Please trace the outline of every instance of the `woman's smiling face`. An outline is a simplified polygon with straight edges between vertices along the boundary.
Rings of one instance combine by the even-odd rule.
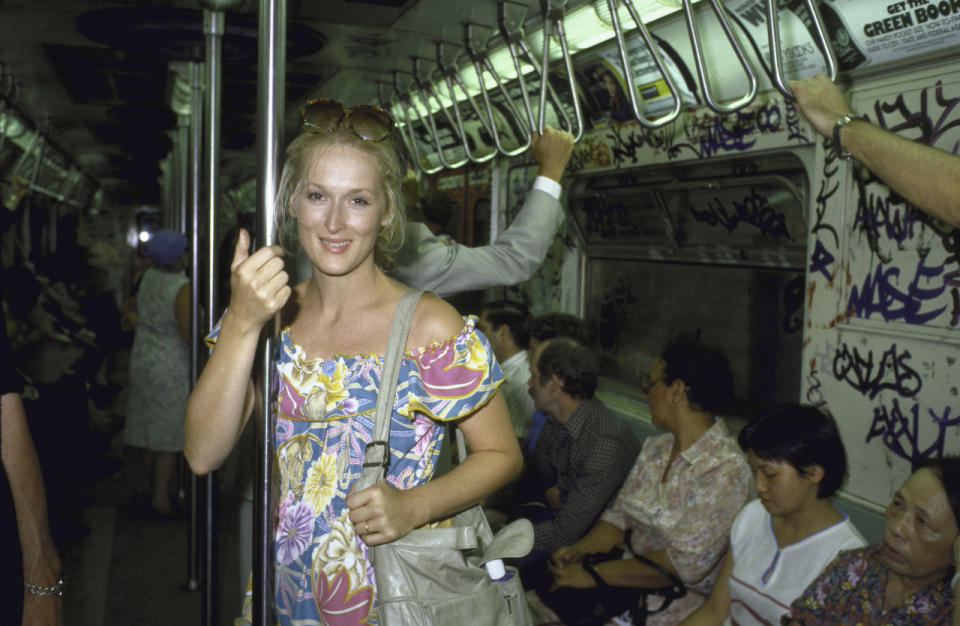
[[[371,264],[377,236],[383,225],[388,222],[390,209],[377,159],[370,153],[351,145],[335,144],[319,150],[294,206],[300,244],[316,269],[328,275],[345,275],[369,260]]]

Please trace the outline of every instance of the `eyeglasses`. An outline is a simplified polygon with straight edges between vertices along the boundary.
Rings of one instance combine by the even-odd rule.
[[[300,110],[301,127],[304,131],[314,133],[329,133],[339,128],[348,128],[363,140],[378,142],[386,139],[392,135],[394,128],[393,120],[384,109],[371,105],[359,105],[348,108],[336,100],[325,98],[309,100]]]

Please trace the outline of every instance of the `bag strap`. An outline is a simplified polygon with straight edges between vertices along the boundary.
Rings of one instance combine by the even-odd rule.
[[[369,487],[382,479],[390,459],[389,428],[391,415],[396,393],[400,366],[414,312],[418,301],[423,292],[407,289],[401,296],[394,313],[384,358],[376,407],[371,441],[366,445],[362,473],[356,484],[357,490]]]

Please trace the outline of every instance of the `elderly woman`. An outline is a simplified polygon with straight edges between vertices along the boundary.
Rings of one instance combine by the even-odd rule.
[[[712,587],[734,518],[749,496],[750,470],[719,413],[732,397],[732,377],[724,355],[689,339],[681,339],[668,344],[658,356],[644,382],[653,424],[668,432],[646,440],[635,465],[612,505],[603,514],[600,521],[577,543],[557,549],[552,556],[553,587],[537,590],[542,599],[567,624],[599,624],[628,609],[637,617],[640,589],[678,586],[677,578],[686,589],[685,596],[671,599],[651,597],[646,600],[651,612],[645,623],[653,625],[676,624],[701,605]],[[596,555],[611,552],[606,560]],[[626,542],[626,552],[616,550]]]
[[[517,474],[522,459],[498,388],[502,375],[487,341],[475,328],[475,318],[463,319],[447,302],[424,295],[417,305],[402,362],[390,426],[391,453],[385,481],[360,491],[354,490],[371,436],[385,349],[395,308],[406,287],[383,274],[405,219],[400,184],[404,170],[393,122],[386,112],[370,105],[347,108],[332,100],[312,101],[301,111],[303,130],[288,148],[277,212],[278,222],[294,221],[301,246],[312,263],[312,278],[289,287],[280,246],[267,246],[248,255],[249,236],[242,231],[233,258],[230,304],[212,338],[216,343],[187,407],[185,453],[194,472],[207,473],[226,460],[255,404],[251,374],[260,328],[280,312],[282,320],[270,404],[276,413],[275,449],[279,470],[277,526],[275,530],[275,613],[279,624],[377,623],[376,583],[368,546],[382,544],[478,502]],[[472,453],[451,472],[432,481],[446,420],[457,420]]]
[[[896,493],[886,511],[883,544],[842,552],[806,589],[792,604],[790,617],[783,617],[783,623],[792,626],[845,623],[915,625],[949,625],[954,607],[954,587],[959,583],[954,575],[960,546],[958,523],[960,511],[960,457],[924,460]]]

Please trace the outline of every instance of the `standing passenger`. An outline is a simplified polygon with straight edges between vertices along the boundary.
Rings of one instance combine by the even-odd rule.
[[[288,148],[276,210],[279,223],[295,222],[300,244],[314,265],[311,279],[291,287],[283,267],[281,246],[264,247],[248,255],[249,237],[242,231],[233,259],[230,304],[211,338],[216,344],[187,405],[185,454],[197,473],[211,472],[228,457],[255,403],[251,375],[260,329],[279,312],[284,325],[277,344],[271,405],[277,413],[275,434],[279,508],[275,539],[275,614],[280,624],[321,623],[377,623],[375,579],[368,546],[389,542],[478,502],[519,472],[520,456],[502,398],[496,391],[502,377],[485,337],[474,329],[474,318],[462,319],[450,305],[430,295],[419,299],[402,362],[391,422],[390,452],[385,481],[355,493],[351,488],[361,473],[365,447],[370,441],[385,348],[396,305],[406,288],[383,273],[389,252],[405,221],[400,184],[404,172],[392,118],[376,106],[347,107],[322,98],[301,109],[302,132]],[[457,419],[472,453],[452,471],[432,481],[444,428],[440,422]]]
[[[718,579],[706,603],[683,622],[684,626],[735,624],[752,625],[779,624],[781,617],[790,613],[790,604],[840,551],[862,547],[866,542],[847,517],[836,509],[830,499],[840,486],[846,469],[845,451],[834,421],[815,408],[796,405],[786,405],[770,410],[754,420],[740,432],[739,442],[753,471],[755,489],[759,498],[747,504],[734,521],[730,537],[730,547],[724,558]]]
[[[392,277],[408,286],[433,292],[442,297],[466,291],[513,285],[529,278],[542,264],[563,219],[563,211],[559,201],[563,173],[571,157],[574,143],[570,133],[547,126],[542,136],[533,133],[531,152],[539,164],[538,175],[522,207],[508,228],[490,245],[474,247],[457,244],[449,245],[435,235],[422,223],[411,222],[406,227],[402,246],[396,255],[396,267],[389,272]]]
[[[173,513],[170,495],[170,485],[175,472],[177,455],[183,448],[183,420],[189,388],[189,283],[179,262],[186,248],[186,236],[171,230],[159,230],[145,244],[146,255],[154,263],[142,275],[136,297],[137,319],[129,366],[129,385],[123,441],[127,445],[141,449],[142,465],[136,489],[144,498],[148,493],[152,510],[161,517],[170,517]]]
[[[918,208],[954,227],[960,227],[960,156],[901,137],[853,114],[840,89],[821,73],[812,77],[790,82],[789,86],[796,98],[796,106],[823,136],[833,138],[835,152],[846,158],[853,158],[862,163],[893,190]]]

